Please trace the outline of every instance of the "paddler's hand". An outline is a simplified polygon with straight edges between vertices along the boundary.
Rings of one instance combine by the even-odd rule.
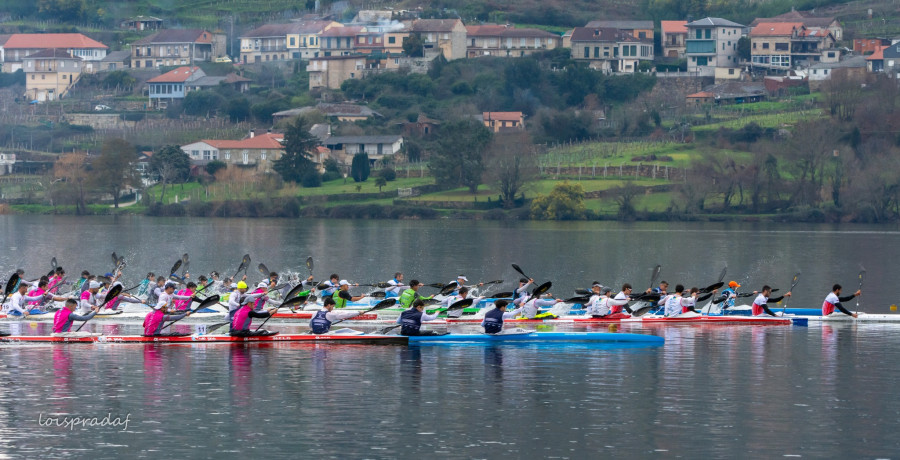
[[[188,310],[186,314],[186,316],[190,316],[193,312],[192,310]]]
[[[786,297],[791,297],[792,295],[792,294],[790,291],[786,293],[785,296]]]
[[[854,294],[854,296],[858,296],[857,297],[861,295],[861,290],[857,290]]]
[[[274,314],[277,310],[277,307],[272,307],[274,308],[269,308],[268,311],[269,315],[270,315]]]

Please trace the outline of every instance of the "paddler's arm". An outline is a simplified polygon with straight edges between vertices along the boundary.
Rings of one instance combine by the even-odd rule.
[[[431,321],[437,319],[439,315],[443,310],[439,310],[434,313],[435,314],[430,314],[430,315],[424,312],[423,313],[421,319],[423,322],[426,321]]]
[[[329,321],[333,321],[342,320],[350,318],[357,316],[363,312],[361,311],[344,310],[346,311],[334,311],[326,313],[326,319]]]
[[[524,308],[525,307],[519,307],[511,311],[505,312],[503,315],[503,319],[511,319],[516,317]]]
[[[86,315],[79,315],[73,312],[69,314],[69,319],[77,321],[86,321],[94,317],[100,308],[95,306],[91,308],[91,312]]]

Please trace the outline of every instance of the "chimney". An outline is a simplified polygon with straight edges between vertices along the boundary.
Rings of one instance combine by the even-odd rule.
[[[251,129],[249,133],[249,136],[251,139],[254,138],[255,134],[255,130]]]

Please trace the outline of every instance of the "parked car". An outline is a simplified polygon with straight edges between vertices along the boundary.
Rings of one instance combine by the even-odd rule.
[[[111,107],[101,104],[99,104],[94,107],[94,111],[98,111],[98,112],[102,111],[106,111],[111,110]]]

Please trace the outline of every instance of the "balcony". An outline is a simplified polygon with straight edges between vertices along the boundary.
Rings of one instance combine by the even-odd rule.
[[[716,54],[716,40],[687,40],[686,45],[686,53],[694,55],[703,54]]]

